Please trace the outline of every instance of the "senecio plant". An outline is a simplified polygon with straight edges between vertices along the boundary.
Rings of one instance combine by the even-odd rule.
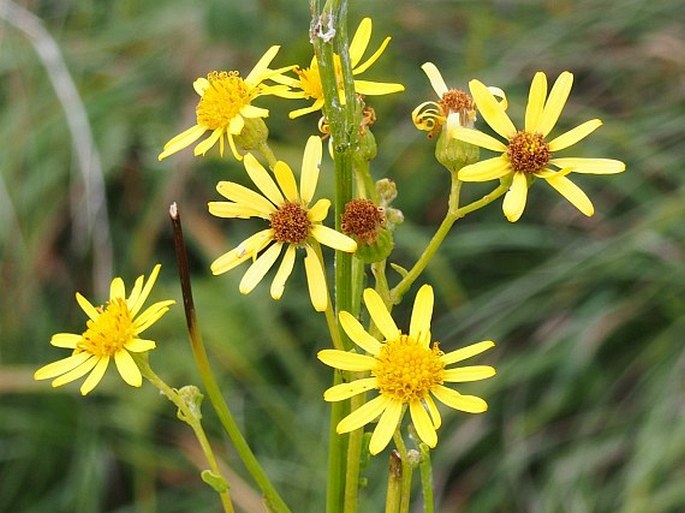
[[[508,100],[503,90],[472,79],[467,91],[449,87],[435,64],[428,62],[421,66],[437,96],[418,105],[410,115],[417,129],[424,131],[451,183],[446,216],[419,258],[408,269],[389,263],[403,213],[390,205],[398,194],[391,177],[373,181],[370,164],[378,152],[372,130],[376,118],[368,99],[403,92],[401,83],[372,81],[372,66],[388,48],[390,36],[369,52],[373,21],[365,17],[350,39],[347,28],[347,0],[312,1],[309,36],[314,52],[307,66],[274,64],[280,47],[272,45],[245,76],[236,70],[212,71],[192,84],[197,95],[196,124],[169,140],[158,157],[162,160],[191,146],[196,157],[215,151],[242,162],[252,187],[228,180],[217,183],[219,198],[208,203],[209,214],[223,219],[259,219],[261,229],[218,257],[209,267],[215,276],[243,268],[239,291],[248,295],[269,275],[271,298],[279,301],[297,261],[303,261],[308,293],[314,311],[322,313],[330,337],[322,337],[318,361],[332,369],[331,385],[321,396],[331,404],[326,513],[356,513],[360,488],[360,464],[365,454],[388,458],[386,513],[408,513],[412,497],[412,471],[419,469],[424,512],[435,512],[429,451],[438,447],[442,414],[453,415],[441,405],[465,414],[483,414],[488,408],[484,398],[459,393],[459,384],[494,377],[494,367],[471,362],[496,344],[488,339],[461,347],[457,341],[436,342],[430,331],[435,298],[431,285],[421,281],[422,274],[457,220],[502,199],[502,210],[509,223],[518,221],[526,208],[528,188],[539,182],[547,183],[587,217],[595,211],[589,198],[570,178],[572,174],[611,174],[623,172],[626,166],[619,160],[558,155],[602,126],[595,118],[561,134],[553,133],[573,84],[573,74],[564,70],[548,91],[547,75],[539,71],[532,79],[523,122],[515,123],[507,114]],[[233,512],[229,485],[202,428],[200,406],[203,396],[198,387],[170,388],[151,370],[149,355],[157,343],[141,337],[175,302],[162,299],[143,310],[161,268],[156,264],[147,280],[139,276],[128,295],[122,278],[112,280],[109,300],[96,307],[78,292],[75,299],[88,318],[82,334],[57,333],[50,344],[71,351],[71,355],[36,370],[35,379],[51,379],[56,387],[88,375],[79,389],[84,396],[97,386],[112,361],[125,383],[138,388],[145,377],[178,407],[178,417],[192,427],[209,464],[201,477],[218,492],[225,512]],[[213,408],[263,496],[266,510],[273,513],[299,512],[308,507],[323,511],[319,505],[287,504],[270,481],[235,422],[210,367],[195,314],[178,211],[175,204],[170,209],[192,350]],[[276,158],[268,145],[267,109],[259,105],[262,96],[276,96],[294,104],[289,117],[311,119],[313,134],[304,142],[301,162],[294,166]],[[333,159],[335,191],[330,199],[317,190],[322,159]],[[478,200],[461,205],[461,186],[470,182],[493,182],[493,189]],[[391,311],[408,295],[414,298],[409,322],[396,322]],[[482,121],[496,134],[496,138],[475,127]],[[480,148],[495,154],[481,157]],[[333,256],[333,271],[325,264]]]

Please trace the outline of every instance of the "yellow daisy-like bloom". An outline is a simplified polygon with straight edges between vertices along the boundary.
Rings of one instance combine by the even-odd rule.
[[[288,87],[283,85],[266,85],[262,83],[268,79],[274,80],[282,73],[293,68],[291,66],[273,70],[268,67],[279,50],[280,46],[271,46],[246,77],[242,78],[238,71],[220,72],[214,71],[208,74],[207,78],[199,78],[193,82],[193,88],[201,98],[196,109],[197,124],[168,141],[157,159],[161,160],[189,146],[199,139],[206,131],[211,131],[210,135],[195,147],[194,156],[205,155],[218,141],[220,154],[224,155],[225,139],[227,139],[234,157],[238,160],[243,160],[235,145],[234,136],[241,134],[246,119],[265,118],[269,116],[269,110],[250,104],[258,96],[271,95],[288,97]]]
[[[311,106],[295,110],[288,114],[291,119],[320,110],[324,104],[324,95],[320,77],[317,59],[313,56],[309,68],[295,68],[298,79],[283,76],[275,77],[273,81],[290,86],[294,90],[289,93],[288,97],[294,98],[313,99],[314,101]],[[392,37],[386,37],[380,46],[369,58],[362,62],[362,58],[369,44],[372,31],[372,19],[367,17],[362,20],[354,35],[349,47],[350,62],[354,76],[360,75],[374,64],[384,51]],[[397,83],[385,83],[362,80],[354,80],[355,93],[363,95],[384,95],[404,91],[404,85]],[[344,102],[344,96],[342,92],[342,74],[340,56],[335,54],[334,59],[335,71],[342,101]]]
[[[351,340],[368,354],[361,354],[330,349],[320,351],[317,356],[325,364],[341,370],[356,372],[370,372],[371,376],[333,386],[324,392],[325,401],[341,401],[370,390],[378,390],[379,394],[341,420],[335,429],[340,434],[349,432],[364,426],[381,416],[370,440],[369,451],[375,455],[386,447],[400,423],[408,405],[412,422],[420,439],[432,448],[437,444],[437,430],[441,424],[441,418],[433,397],[452,408],[470,413],[481,413],[487,410],[487,403],[479,397],[461,394],[443,384],[475,381],[488,378],[496,374],[492,366],[477,365],[447,369],[448,366],[479,354],[494,346],[494,342],[485,340],[445,354],[440,350],[437,342],[432,343],[430,328],[434,299],[432,286],[424,285],[418,291],[413,308],[408,334],[403,334],[397,327],[381,298],[373,289],[365,289],[363,298],[372,320],[385,339],[381,342],[367,332],[353,315],[343,310],[339,316],[341,325]]]
[[[452,135],[458,139],[497,152],[502,152],[500,156],[466,166],[459,171],[459,179],[469,182],[479,182],[497,179],[511,179],[511,185],[503,200],[503,211],[509,221],[514,222],[520,218],[525,207],[529,183],[534,177],[543,179],[561,194],[585,215],[592,216],[595,208],[585,193],[566,176],[571,172],[589,174],[613,174],[625,171],[625,164],[619,160],[600,158],[553,157],[553,153],[568,148],[583,139],[603,124],[599,119],[592,119],[548,141],[548,136],[556,124],[568,98],[573,82],[573,75],[566,70],[557,79],[547,97],[547,78],[543,72],[537,72],[531,84],[525,115],[524,130],[519,131],[489,90],[479,80],[472,80],[469,84],[471,93],[482,116],[495,132],[507,140],[506,144],[482,132],[466,128],[457,128]],[[555,166],[559,171],[548,167]]]
[[[209,212],[216,216],[226,218],[247,218],[258,217],[269,221],[269,228],[258,232],[242,242],[237,247],[218,258],[211,265],[211,271],[216,275],[226,272],[248,260],[254,260],[239,284],[240,293],[247,294],[251,292],[275,263],[285,247],[285,252],[270,289],[271,297],[277,300],[281,297],[287,280],[294,266],[297,248],[304,248],[306,254],[304,262],[311,302],[316,311],[325,311],[328,305],[328,294],[323,263],[319,256],[318,243],[346,252],[355,252],[357,244],[350,238],[320,223],[326,218],[331,202],[327,199],[320,199],[310,206],[317,185],[322,154],[322,144],[319,137],[313,135],[307,142],[304,152],[299,190],[292,170],[285,162],[279,161],[274,165],[275,182],[264,167],[249,153],[245,156],[244,163],[247,173],[261,194],[234,182],[223,181],[218,183],[217,191],[230,201],[209,202]]]
[[[459,126],[472,127],[476,119],[476,105],[472,97],[462,89],[448,88],[438,68],[432,62],[426,62],[421,67],[427,76],[434,90],[439,97],[439,101],[426,101],[417,106],[412,112],[412,121],[417,129],[429,132],[428,137],[432,139],[441,129],[445,125],[449,131]],[[505,110],[507,106],[505,93],[498,87],[488,87],[489,91],[500,100],[502,106]]]
[[[50,343],[54,346],[73,350],[72,355],[42,367],[35,372],[34,379],[39,380],[55,378],[51,384],[54,388],[76,380],[90,373],[80,388],[82,395],[89,393],[101,380],[112,358],[121,377],[129,385],[139,388],[142,384],[142,375],[130,353],[140,353],[150,351],[156,347],[155,341],[139,338],[139,335],[163,316],[175,301],[167,300],[154,303],[138,315],[153,287],[161,267],[158,263],[154,268],[147,282],[140,276],[136,281],[130,295],[126,298],[124,281],[118,277],[111,282],[109,301],[104,305],[95,308],[81,293],[76,293],[77,302],[89,318],[86,324],[87,328],[82,334],[58,333],[52,336]]]

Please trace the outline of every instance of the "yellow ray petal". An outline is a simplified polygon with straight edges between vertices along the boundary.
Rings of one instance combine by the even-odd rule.
[[[203,96],[206,89],[210,84],[209,80],[207,78],[201,77],[200,77],[193,82],[193,87],[195,91],[198,95],[202,97]]]
[[[145,339],[137,338],[133,338],[123,346],[130,352],[138,353],[152,350],[156,348],[156,344],[154,341]]]
[[[81,365],[90,358],[92,357],[92,354],[85,352],[80,352],[48,364],[36,370],[33,377],[36,380],[50,379],[68,372]]]
[[[308,107],[306,107],[294,110],[289,113],[289,118],[294,119],[313,112],[319,111],[323,107],[324,103],[324,98],[319,98],[321,99],[316,99],[314,103]]]
[[[372,455],[378,454],[388,445],[401,419],[403,411],[403,406],[401,402],[397,401],[390,401],[385,408],[372,435],[369,445],[369,450]]]
[[[477,80],[470,80],[469,85],[470,91],[480,113],[487,123],[500,135],[508,140],[516,134],[517,130],[507,115],[502,105],[494,96],[483,83]]]
[[[427,347],[430,343],[430,329],[434,303],[434,296],[432,286],[425,284],[419,290],[416,296],[412,312],[410,323],[410,329],[409,334],[414,340],[418,341]]]
[[[350,253],[356,251],[357,247],[357,243],[349,237],[332,229],[320,224],[316,224],[311,227],[311,234],[320,243],[329,247]]]
[[[253,290],[271,268],[280,254],[283,247],[283,243],[275,243],[268,248],[265,252],[260,255],[248,269],[244,275],[239,285],[239,291],[243,294],[248,294]]]
[[[142,314],[135,319],[133,325],[136,335],[140,334],[156,322],[170,309],[168,307],[176,303],[172,299],[155,303],[147,308]]]
[[[500,178],[512,172],[511,165],[508,159],[503,156],[499,156],[472,164],[463,167],[458,173],[458,178],[463,181],[470,182],[482,182]]]
[[[269,65],[274,59],[280,48],[278,45],[272,45],[259,60],[244,80],[246,83],[252,86],[256,86],[261,80],[262,76],[267,70]]]
[[[221,127],[213,130],[209,137],[204,140],[197,145],[193,150],[194,156],[204,156],[208,150],[212,148],[216,143],[224,134],[225,128]]]
[[[309,219],[314,223],[322,222],[327,216],[331,203],[329,199],[322,198],[317,201],[310,209],[309,207],[308,215]]]
[[[280,190],[277,185],[266,170],[251,153],[245,155],[243,164],[250,178],[259,189],[265,197],[269,199],[274,205],[281,205],[285,200]]]
[[[495,346],[494,341],[486,340],[449,352],[440,357],[440,359],[446,366],[451,364],[456,363],[477,355]]]
[[[539,123],[543,111],[547,93],[547,80],[546,75],[542,72],[537,72],[534,77],[531,83],[525,115],[525,130],[528,132],[535,132]]]
[[[336,369],[361,372],[362,371],[369,371],[375,369],[377,365],[377,360],[371,356],[331,349],[327,349],[317,352],[317,358],[325,364]]]
[[[226,218],[234,218],[247,219],[253,217],[259,217],[265,219],[270,219],[270,214],[252,206],[239,203],[220,201],[208,202],[208,209],[209,213],[217,217]]]
[[[361,21],[349,45],[349,53],[351,65],[353,67],[360,61],[368,46],[371,37],[372,29],[372,20],[368,17],[364,17]]]
[[[99,317],[100,313],[98,311],[84,296],[77,292],[75,295],[77,302],[82,309],[91,320],[95,320]]]
[[[366,391],[378,388],[377,381],[375,377],[358,379],[349,383],[344,383],[331,387],[324,392],[324,400],[330,402],[335,402],[347,399]]]
[[[109,296],[110,300],[116,298],[122,298],[122,299],[126,297],[125,290],[125,285],[122,278],[116,276],[112,281],[110,285],[110,289]]]
[[[142,307],[144,303],[147,299],[156,281],[158,276],[161,269],[161,264],[156,264],[153,268],[148,279],[140,293],[135,303],[129,305],[130,312],[132,317],[135,317]]]
[[[271,229],[267,229],[256,233],[243,241],[235,248],[219,257],[211,264],[211,270],[214,275],[221,274],[230,270],[244,262],[252,258],[273,240],[273,233]]]
[[[128,384],[135,387],[140,387],[142,384],[142,376],[140,371],[130,354],[124,348],[115,353],[114,357],[115,365],[122,379]]]
[[[347,433],[362,427],[376,419],[386,408],[393,400],[387,396],[379,395],[352,412],[340,421],[336,427],[336,432],[339,434]]]
[[[506,152],[507,146],[496,139],[484,133],[474,129],[457,126],[451,130],[450,135],[452,138],[466,142],[497,152]]]
[[[416,400],[409,403],[409,406],[412,422],[420,439],[430,447],[432,448],[437,445],[437,434],[432,421],[425,409],[420,400]]]
[[[82,335],[67,333],[58,333],[51,336],[50,344],[56,347],[71,349],[75,348],[77,343],[82,339]]]
[[[320,137],[316,136],[311,136],[307,141],[303,155],[300,182],[300,196],[305,205],[308,205],[314,195],[318,181],[319,173],[319,169],[322,157],[322,145]]]
[[[360,80],[354,80],[354,84],[356,93],[371,96],[385,95],[404,91],[405,89],[403,85],[398,83],[390,83]]]
[[[364,302],[375,325],[381,332],[386,340],[397,340],[400,336],[400,332],[390,314],[379,294],[371,288],[366,288],[363,293]]]
[[[260,194],[242,185],[233,182],[225,181],[221,181],[216,185],[216,190],[227,199],[236,203],[247,205],[252,208],[261,212],[268,216],[276,211],[276,207],[266,198]]]
[[[503,213],[510,222],[516,222],[521,216],[525,207],[527,199],[527,193],[528,189],[527,178],[525,174],[520,172],[515,172],[513,176],[513,181],[508,191],[505,195],[503,203]]]
[[[296,255],[296,249],[294,245],[288,245],[284,254],[283,258],[271,285],[270,292],[271,296],[274,300],[278,300],[282,297],[287,279],[288,279],[293,269]]]
[[[615,174],[625,171],[625,163],[618,160],[602,158],[576,158],[571,157],[567,158],[556,158],[551,160],[550,163],[560,168],[572,168],[572,172],[586,174]]]
[[[245,118],[265,118],[269,116],[269,110],[264,108],[254,106],[249,104],[241,107],[240,110],[240,115]]]
[[[76,380],[88,373],[96,366],[101,359],[90,354],[88,359],[87,359],[81,364],[67,372],[61,375],[51,382],[51,386],[55,388]]]
[[[241,133],[245,123],[244,118],[238,114],[232,118],[229,122],[228,128],[227,132],[234,135],[238,135]]]
[[[427,76],[429,80],[431,85],[436,93],[440,98],[449,90],[441,74],[436,66],[431,62],[425,62],[421,67]]]
[[[475,381],[486,379],[495,375],[496,371],[493,367],[484,365],[477,365],[473,366],[468,366],[445,370],[444,373],[443,378],[445,382],[457,382],[459,383]]]
[[[428,394],[424,399],[427,408],[435,429],[439,429],[441,425],[441,417],[436,405],[432,398]]]
[[[353,342],[368,353],[375,355],[379,355],[382,345],[378,340],[367,332],[356,318],[348,312],[342,310],[339,315],[339,320],[341,325],[345,332]]]
[[[573,82],[573,74],[567,71],[565,71],[559,75],[551,90],[543,111],[541,115],[535,131],[540,133],[545,137],[549,134],[556,124],[568,98]]]
[[[565,176],[554,176],[546,179],[547,183],[556,190],[586,216],[591,217],[594,213],[594,207],[591,201],[582,189]]]
[[[158,160],[162,160],[167,157],[191,145],[205,133],[209,128],[199,125],[194,125],[194,126],[177,135],[165,144],[162,152],[158,156]]]
[[[288,201],[293,202],[298,202],[298,195],[297,184],[293,173],[290,167],[284,161],[277,161],[273,170],[278,184]]]
[[[478,397],[470,395],[463,395],[449,388],[439,385],[431,390],[435,397],[440,401],[450,407],[457,410],[469,413],[484,413],[487,409],[487,403],[482,399]]]
[[[84,382],[80,388],[80,393],[84,396],[94,389],[101,380],[108,366],[109,362],[109,357],[102,357],[97,363]]]
[[[375,63],[385,50],[392,38],[388,36],[383,41],[377,50],[365,61],[362,64],[356,65],[352,62],[353,70],[353,74],[356,75],[363,73],[365,71]]]
[[[326,282],[325,273],[322,262],[316,252],[308,243],[305,247],[306,254],[304,261],[305,271],[310,298],[312,304],[315,310],[319,312],[325,311],[328,306],[328,292]]]
[[[549,142],[549,150],[553,152],[559,151],[569,147],[575,144],[593,132],[602,125],[602,121],[598,119],[592,119],[580,125],[561,135]]]

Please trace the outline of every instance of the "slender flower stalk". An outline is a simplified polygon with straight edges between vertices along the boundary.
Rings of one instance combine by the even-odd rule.
[[[266,504],[271,513],[291,513],[289,509],[271,482],[243,436],[222,394],[208,360],[195,309],[190,281],[187,256],[184,242],[180,215],[175,203],[170,206],[169,214],[173,225],[175,247],[178,263],[183,296],[184,307],[192,351],[204,386],[211,403],[225,431],[231,440],[238,454],[264,495]]]

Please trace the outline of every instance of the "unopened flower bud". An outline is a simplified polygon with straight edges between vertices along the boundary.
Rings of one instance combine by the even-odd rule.
[[[479,158],[479,148],[472,144],[453,138],[449,129],[449,119],[448,126],[440,132],[437,142],[435,152],[436,159],[451,172],[456,172],[467,165],[477,162]]]
[[[267,141],[269,133],[268,128],[262,118],[245,118],[245,123],[240,134],[233,136],[236,146],[240,149],[247,151],[260,149],[263,144]]]

